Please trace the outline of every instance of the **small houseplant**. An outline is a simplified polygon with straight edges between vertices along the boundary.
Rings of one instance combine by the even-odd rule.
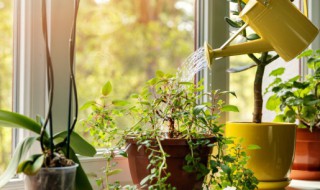
[[[302,82],[299,75],[284,82],[281,78],[285,70],[284,68],[279,68],[271,72],[270,76],[276,77],[266,91],[273,93],[269,98],[267,104],[267,109],[277,112],[277,115],[274,121],[283,122],[289,122],[294,123],[298,121],[298,126],[296,140],[295,160],[292,167],[291,178],[305,180],[320,180],[320,157],[317,148],[320,144],[320,94],[319,90],[320,86],[320,50],[315,51],[311,50],[307,50],[301,54],[298,58],[307,58],[307,65],[310,70],[311,74],[307,75]]]
[[[132,103],[120,100],[110,100],[110,94],[113,86],[108,82],[102,89],[102,95],[98,100],[88,102],[83,108],[91,107],[92,113],[84,123],[98,140],[103,136],[105,145],[112,145],[109,150],[121,149],[125,145],[133,181],[136,187],[152,189],[202,189],[204,185],[208,188],[221,189],[232,186],[242,189],[255,189],[257,181],[252,172],[244,167],[248,159],[240,146],[233,146],[232,155],[224,152],[226,146],[232,144],[232,140],[224,137],[222,127],[218,122],[220,113],[224,111],[238,111],[235,106],[225,104],[219,97],[224,94],[235,93],[215,91],[208,93],[202,93],[203,85],[186,82],[180,82],[175,76],[158,71],[155,78],[148,81],[142,93],[132,95]],[[115,124],[115,118],[119,114],[128,117],[134,116],[137,120],[136,124],[126,129],[122,129]],[[210,100],[202,105],[196,101],[201,97],[206,97]],[[117,170],[106,170],[106,177]],[[107,183],[104,187],[108,189],[115,186]],[[216,150],[212,153],[212,147]]]
[[[46,0],[42,1],[43,10],[42,21],[45,46],[47,71],[48,91],[48,111],[44,120],[39,117],[36,121],[18,113],[0,110],[0,121],[4,126],[24,129],[35,133],[35,136],[28,137],[19,143],[9,164],[5,172],[1,175],[0,182],[0,187],[2,187],[14,176],[16,172],[26,174],[25,184],[27,190],[37,190],[44,189],[48,190],[52,189],[57,190],[71,190],[75,189],[80,190],[88,190],[92,189],[88,179],[81,166],[76,154],[87,156],[93,156],[96,152],[95,148],[88,143],[81,137],[77,133],[73,132],[74,127],[77,120],[77,111],[75,111],[74,118],[68,124],[67,130],[54,134],[53,135],[52,116],[52,111],[54,84],[54,76],[48,42],[46,16]],[[75,42],[75,25],[79,1],[76,0],[74,17],[70,39],[70,68],[71,72],[70,77],[70,91],[72,91],[75,99],[77,99],[76,89],[73,71],[73,58]],[[24,159],[30,148],[38,140],[43,153],[30,155],[25,161]],[[69,106],[70,118],[71,116],[71,103]],[[74,107],[77,109],[77,100]],[[73,100],[70,96],[70,102]]]

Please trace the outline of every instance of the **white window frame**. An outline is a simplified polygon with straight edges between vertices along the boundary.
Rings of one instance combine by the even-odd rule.
[[[228,39],[229,35],[229,31],[228,27],[223,19],[229,14],[229,3],[226,2],[228,1],[196,0],[195,7],[196,5],[195,18],[195,34],[196,32],[195,41],[195,45],[196,49],[202,47],[203,47],[205,41],[209,44],[214,48],[218,48]],[[204,78],[205,84],[205,91],[210,91],[214,89],[218,89],[225,90],[229,89],[229,76],[226,71],[229,66],[229,59],[220,59],[215,62],[214,69],[205,69],[198,74],[196,80]],[[221,117],[221,121],[228,121],[228,115],[224,113]],[[227,96],[223,101],[228,102]]]
[[[46,94],[45,61],[44,46],[41,25],[41,0],[23,1],[25,0],[14,0],[14,71],[15,75],[14,80],[14,99],[13,110],[34,118],[37,114],[44,115],[46,110]],[[54,126],[60,126],[54,131],[61,131],[67,122],[68,81],[69,73],[69,51],[68,42],[71,26],[73,5],[73,1],[59,0],[48,0],[48,18],[50,47],[54,69],[60,71],[55,73],[55,91],[54,102],[60,102],[53,107],[54,122]],[[197,24],[196,31],[196,42],[195,47],[201,47],[205,40],[215,48],[218,47],[228,38],[228,29],[224,21],[224,17],[228,15],[228,6],[226,1],[210,0],[195,0]],[[225,71],[228,67],[228,59],[222,59],[216,62],[215,69],[202,71],[198,77],[204,77],[206,81],[207,90],[214,89],[228,89],[229,81],[229,76]],[[311,9],[310,14],[313,21],[319,28],[320,13],[318,9],[320,5],[320,1],[309,1]],[[13,179],[13,180],[4,187],[4,190],[15,190],[24,189],[22,178]],[[19,130],[15,136],[17,139],[32,135],[31,133],[25,131]],[[84,162],[100,162],[101,164],[102,159],[92,158],[86,158]],[[320,41],[319,36],[312,46],[319,48]],[[36,151],[40,148],[36,147],[31,151]],[[224,120],[229,119],[225,115]],[[214,81],[220,81],[216,84]]]
[[[24,115],[34,118],[38,115],[45,116],[47,107],[46,94],[47,89],[44,44],[41,21],[41,0],[23,1],[25,0],[14,0],[14,40],[13,44],[14,48],[14,68],[13,91],[13,110]],[[63,130],[64,126],[66,127],[68,114],[67,113],[69,86],[67,81],[69,81],[69,37],[73,15],[73,1],[57,0],[47,0],[48,14],[48,28],[50,48],[55,75],[55,94],[54,101],[59,103],[54,105],[53,109],[55,132]],[[13,190],[24,189],[23,179],[20,177],[14,179],[5,186],[4,190],[15,189]],[[15,130],[12,141],[16,142],[20,139],[34,134],[24,130]],[[31,152],[38,152],[40,147],[36,146],[31,149]]]

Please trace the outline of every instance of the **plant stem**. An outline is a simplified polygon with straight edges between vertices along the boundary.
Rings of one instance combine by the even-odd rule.
[[[262,119],[263,98],[262,93],[262,85],[265,68],[267,64],[268,64],[266,60],[268,56],[268,52],[267,52],[262,53],[262,54],[258,64],[257,63],[257,68],[255,76],[254,85],[254,103],[253,122],[256,123],[261,123]]]
[[[157,135],[156,139],[160,149],[160,151],[162,155],[162,162],[159,168],[158,180],[161,179],[162,170],[166,169],[166,158],[165,151],[164,151],[159,138]]]

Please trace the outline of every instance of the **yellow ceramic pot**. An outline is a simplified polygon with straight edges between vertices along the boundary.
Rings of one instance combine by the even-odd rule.
[[[227,123],[225,131],[227,137],[236,137],[237,141],[243,139],[242,145],[247,146],[251,144],[259,145],[262,148],[258,150],[247,150],[247,154],[251,157],[247,166],[253,171],[260,182],[258,186],[259,189],[280,189],[289,185],[290,181],[289,177],[291,165],[292,165],[294,156],[295,143],[296,125],[287,123],[244,123]]]

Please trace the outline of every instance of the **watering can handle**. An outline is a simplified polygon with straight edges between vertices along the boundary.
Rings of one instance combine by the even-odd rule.
[[[227,46],[241,33],[248,25],[248,23],[245,23],[240,29],[227,40],[220,48],[221,50],[225,48]]]
[[[303,11],[305,16],[308,17],[308,0],[303,0]],[[258,2],[265,6],[268,6],[270,4],[270,0],[257,0]],[[295,0],[291,0],[291,2],[293,1]]]

